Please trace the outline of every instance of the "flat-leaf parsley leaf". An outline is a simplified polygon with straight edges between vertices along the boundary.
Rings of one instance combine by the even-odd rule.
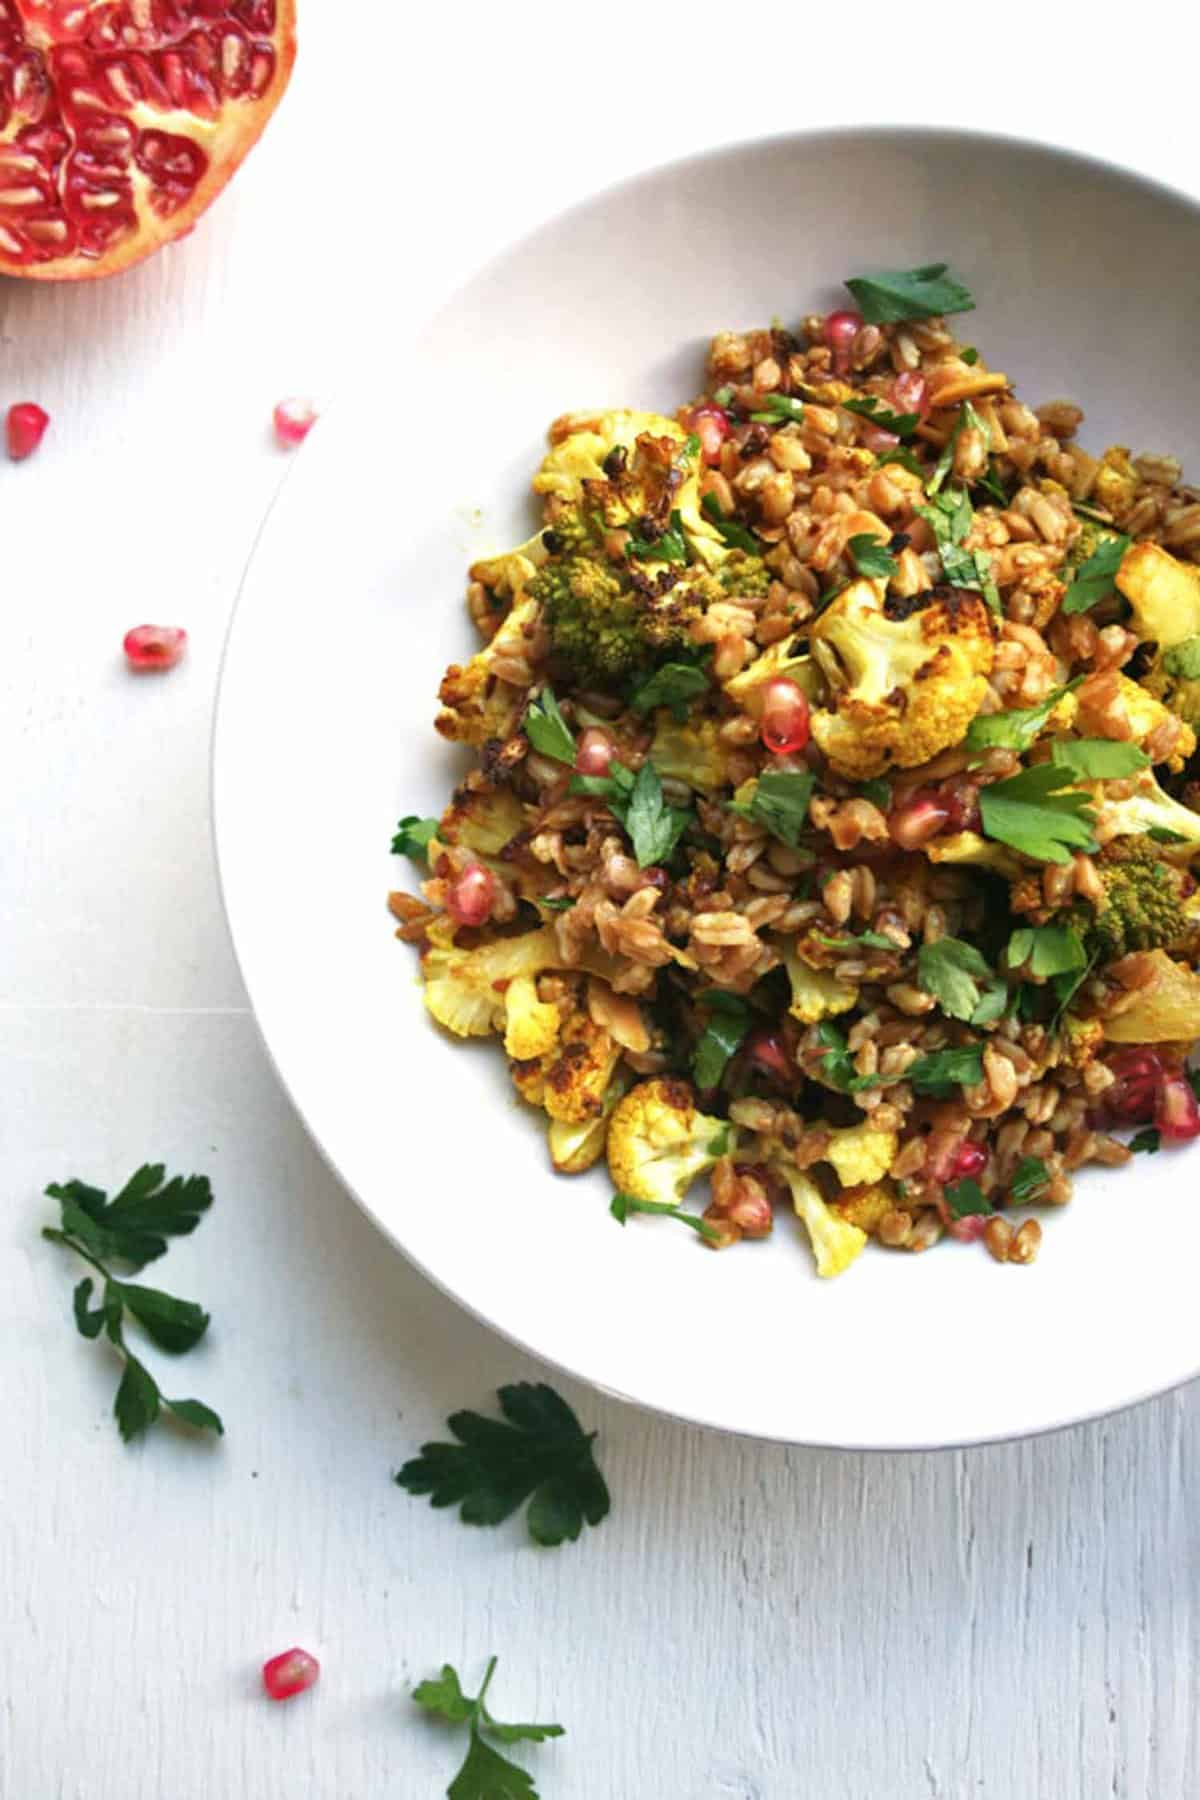
[[[752,821],[760,824],[792,849],[797,847],[800,832],[806,820],[815,779],[811,771],[768,770],[758,777],[753,797],[747,802],[730,801],[731,810]]]
[[[1022,771],[1019,775],[982,787],[978,797],[984,833],[1039,861],[1063,864],[1070,861],[1074,851],[1095,849],[1092,829],[1096,817],[1087,794],[1074,789],[1072,772],[1054,764],[1042,764]]]
[[[979,982],[987,980],[991,973],[988,963],[973,945],[953,937],[946,937],[931,943],[922,944],[918,952],[917,964],[919,985],[937,1001],[942,1011],[955,1020],[970,1021],[980,1001]]]
[[[528,708],[524,724],[525,734],[536,751],[554,760],[573,766],[576,756],[576,741],[561,712],[551,686],[546,686]]]
[[[430,1442],[397,1472],[396,1483],[413,1495],[429,1495],[434,1507],[459,1506],[462,1522],[478,1525],[498,1525],[530,1499],[526,1521],[531,1537],[541,1545],[554,1547],[579,1537],[584,1522],[598,1526],[610,1509],[610,1494],[591,1452],[595,1433],[585,1433],[568,1405],[549,1385],[523,1383],[500,1387],[498,1397],[504,1423],[467,1410],[453,1413],[446,1422],[457,1443]]]
[[[973,311],[975,303],[969,291],[950,271],[946,262],[941,262],[904,271],[887,271],[872,275],[848,278],[845,284],[855,298],[865,323],[881,324]]]
[[[1074,575],[1062,602],[1061,611],[1069,615],[1086,611],[1115,591],[1115,578],[1125,553],[1130,548],[1131,538],[1121,535],[1101,543],[1098,549],[1079,566]]]
[[[508,1724],[493,1719],[484,1703],[497,1663],[496,1656],[490,1657],[479,1692],[475,1697],[466,1695],[454,1666],[444,1664],[438,1677],[421,1682],[412,1692],[413,1701],[428,1712],[452,1725],[468,1724],[470,1734],[466,1758],[447,1790],[448,1800],[539,1800],[531,1775],[498,1752],[488,1738],[507,1745],[519,1742],[541,1743],[565,1734],[559,1724],[524,1723]]]
[[[436,835],[440,820],[431,817],[423,818],[416,815],[408,815],[399,821],[391,843],[391,854],[408,856],[414,860],[425,860],[429,841]]]

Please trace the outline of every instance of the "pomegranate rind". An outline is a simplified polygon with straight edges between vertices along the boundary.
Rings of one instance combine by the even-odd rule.
[[[75,282],[102,279],[138,265],[167,244],[187,235],[220,195],[258,141],[288,88],[297,56],[296,0],[277,0],[277,15],[271,39],[275,55],[275,69],[270,85],[254,101],[228,101],[215,131],[205,133],[202,120],[196,121],[196,141],[203,147],[209,164],[190,197],[168,215],[157,214],[143,199],[138,204],[139,227],[99,256],[69,255],[30,264],[8,255],[0,247],[0,274],[34,281]]]

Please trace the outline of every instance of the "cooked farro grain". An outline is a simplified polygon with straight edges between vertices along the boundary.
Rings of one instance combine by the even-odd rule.
[[[891,1249],[974,1242],[1005,1265],[1034,1261],[1043,1229],[1013,1210],[1067,1202],[1075,1169],[1131,1160],[1116,1131],[1142,1125],[1138,1147],[1200,1136],[1200,1112],[1184,1062],[1200,1033],[1200,897],[1190,868],[1200,849],[1200,496],[1171,455],[1082,447],[1083,410],[1066,398],[1031,407],[923,302],[912,319],[808,315],[797,327],[719,332],[710,346],[707,388],[672,419],[633,411],[563,414],[534,482],[544,519],[529,545],[472,566],[466,604],[485,647],[443,679],[438,729],[478,757],[440,821],[404,820],[393,847],[430,861],[421,896],[391,895],[400,938],[421,943],[429,1011],[458,1036],[502,1035],[519,1093],[546,1113],[553,1166],[575,1174],[605,1155],[630,1208],[674,1212],[694,1177],[712,1173],[701,1235],[716,1248],[767,1236],[780,1209],[799,1213],[823,1276],[849,1266],[869,1236]],[[886,278],[915,293],[915,271]]]

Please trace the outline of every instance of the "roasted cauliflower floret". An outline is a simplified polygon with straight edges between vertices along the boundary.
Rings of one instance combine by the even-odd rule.
[[[1123,836],[1141,837],[1150,835],[1164,858],[1173,862],[1186,861],[1200,854],[1200,815],[1163,791],[1148,768],[1134,778],[1136,786],[1129,798],[1105,802],[1102,788],[1094,790],[1098,808],[1097,827],[1104,842]]]
[[[1105,1037],[1110,1041],[1121,1043],[1193,1043],[1200,1035],[1200,976],[1183,964],[1175,961],[1161,948],[1148,953],[1145,959],[1153,968],[1151,980],[1137,989],[1135,1002],[1125,1010],[1103,1021]]]
[[[586,1011],[580,1010],[572,1013],[563,1024],[556,1049],[548,1059],[543,1059],[544,1092],[541,1104],[552,1119],[575,1125],[599,1118],[620,1054],[620,1047],[606,1030],[595,1023]]]
[[[525,543],[514,550],[476,561],[469,568],[470,580],[480,582],[497,601],[503,603],[519,598],[528,582],[547,558],[548,553],[540,530]]]
[[[897,1206],[897,1198],[894,1186],[891,1182],[880,1181],[869,1185],[855,1186],[845,1189],[831,1206],[831,1210],[840,1217],[863,1231],[869,1236],[874,1235],[882,1218]]]
[[[542,1002],[538,997],[536,979],[530,974],[520,974],[511,981],[504,993],[505,1021],[504,1051],[514,1060],[527,1061],[549,1055],[558,1043],[560,1032],[560,1015],[556,1005]]]
[[[610,1120],[607,1145],[608,1165],[616,1190],[635,1198],[668,1205],[678,1204],[693,1180],[732,1150],[736,1132],[729,1122],[703,1114],[696,1106],[690,1086],[677,1078],[657,1077],[637,1084],[617,1105]]]
[[[1019,879],[1026,869],[1019,859],[1001,845],[986,839],[974,831],[963,831],[929,840],[921,847],[931,862],[985,868],[1011,880]]]
[[[818,668],[805,649],[803,653],[793,653],[794,639],[784,638],[764,651],[739,673],[724,684],[724,690],[739,708],[756,716],[761,709],[762,692],[768,682],[782,675],[795,682],[810,700],[816,699],[821,691],[821,680]]]
[[[511,788],[483,786],[475,788],[467,785],[457,791],[439,823],[436,837],[444,845],[463,847],[484,856],[497,856],[524,827],[526,812]]]
[[[547,1135],[552,1164],[557,1172],[563,1174],[579,1174],[594,1165],[604,1154],[610,1115],[625,1089],[626,1082],[619,1073],[605,1094],[600,1115],[579,1123],[574,1123],[555,1118],[550,1119]]]
[[[859,1255],[867,1242],[867,1233],[828,1206],[814,1182],[790,1164],[778,1160],[771,1165],[787,1185],[791,1193],[794,1209],[806,1228],[816,1262],[817,1276],[828,1279],[843,1273]]]
[[[1076,701],[1075,724],[1081,734],[1112,737],[1117,735],[1146,749],[1163,725],[1171,725],[1172,731],[1166,735],[1171,751],[1165,759],[1159,751],[1158,757],[1173,773],[1180,770],[1196,748],[1196,733],[1141,684],[1122,674],[1113,675],[1105,673],[1084,683],[1073,697]]]
[[[451,946],[435,945],[422,958],[425,1003],[433,1018],[459,1037],[485,1036],[505,1030],[507,1018],[505,993],[509,984],[522,977],[533,978],[546,969],[560,965],[561,959],[553,929],[545,928],[521,935],[497,940],[467,951]]]
[[[837,979],[832,971],[813,969],[792,950],[785,953],[785,965],[791,989],[790,1014],[806,1026],[851,1010],[858,1001],[859,989]]]
[[[1138,475],[1133,465],[1128,447],[1113,444],[1104,451],[1093,485],[1091,498],[1114,515],[1118,520],[1127,512],[1133,503],[1138,484]]]
[[[810,646],[826,683],[828,703],[812,715],[813,738],[838,771],[857,780],[874,777],[890,767],[915,767],[961,741],[984,696],[994,657],[994,627],[985,602],[975,591],[942,586],[912,600],[885,597],[883,584],[865,579],[852,583],[830,603],[811,628]]]
[[[1157,543],[1141,542],[1131,546],[1122,559],[1116,578],[1116,586],[1128,601],[1132,610],[1131,626],[1142,640],[1156,642],[1162,649],[1168,649],[1200,634],[1200,571],[1179,561]]]
[[[660,775],[682,781],[701,793],[712,792],[724,786],[728,778],[728,750],[720,740],[718,721],[704,718],[693,723],[677,723],[665,707],[655,713],[655,731],[648,758]]]
[[[832,1164],[843,1188],[876,1183],[886,1175],[897,1154],[898,1138],[894,1131],[875,1129],[868,1121],[854,1126],[834,1130],[824,1160]]]
[[[524,700],[525,690],[496,677],[494,670],[498,657],[524,651],[537,622],[538,608],[535,600],[522,598],[514,606],[491,640],[465,665],[450,665],[438,690],[443,709],[435,720],[437,730],[446,738],[480,747],[490,739],[506,739],[515,729]]]

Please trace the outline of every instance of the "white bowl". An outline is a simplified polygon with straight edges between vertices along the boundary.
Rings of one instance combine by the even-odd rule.
[[[796,1222],[782,1218],[771,1240],[715,1255],[664,1221],[613,1222],[603,1171],[569,1181],[550,1174],[539,1117],[515,1103],[498,1046],[452,1044],[425,1017],[413,950],[395,941],[384,901],[389,886],[415,887],[418,871],[387,854],[395,818],[439,811],[464,761],[432,733],[435,690],[444,664],[474,647],[461,596],[469,558],[520,541],[534,526],[526,485],[548,420],[566,409],[614,404],[670,409],[697,390],[709,335],[844,303],[843,275],[948,259],[978,297],[966,330],[1031,402],[1073,396],[1086,408],[1085,441],[1175,452],[1198,466],[1192,382],[1200,213],[1184,198],[1104,165],[1028,144],[956,133],[887,130],[816,134],[741,146],[656,171],[563,215],[493,263],[439,313],[418,345],[378,344],[379,386],[317,427],[263,529],[231,628],[214,737],[214,803],[222,884],[238,957],[264,1037],[293,1100],[328,1159],[388,1238],[465,1307],[541,1357],[611,1392],[699,1423],[785,1441],[852,1447],[926,1447],[1028,1434],[1118,1407],[1191,1377],[1200,1365],[1194,1274],[1200,1251],[1194,1160],[1179,1151],[1082,1178],[1073,1205],[1050,1217],[1035,1267],[999,1267],[977,1246],[946,1245],[918,1258],[868,1251],[842,1280],[819,1283]]]

